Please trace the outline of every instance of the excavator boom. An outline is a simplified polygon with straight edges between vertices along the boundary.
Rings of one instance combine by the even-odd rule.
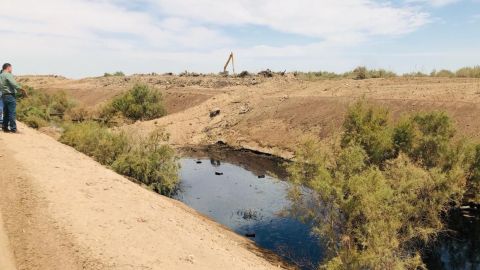
[[[230,64],[231,61],[232,65],[233,72],[235,75],[234,60],[234,56],[233,52],[232,52],[229,57],[224,67],[224,73],[228,73],[227,72],[228,65]]]

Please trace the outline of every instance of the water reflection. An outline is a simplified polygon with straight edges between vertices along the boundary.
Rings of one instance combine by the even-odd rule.
[[[221,166],[221,162],[220,160],[210,159],[210,164],[215,167],[217,167]]]
[[[258,171],[254,173],[244,168],[225,161],[221,162],[213,159],[205,159],[186,158],[181,160],[181,187],[175,198],[180,200],[202,213],[207,215],[222,224],[227,226],[239,234],[251,236],[254,241],[260,246],[270,250],[298,265],[303,269],[315,269],[323,255],[318,239],[310,234],[311,226],[298,221],[284,212],[291,204],[287,197],[289,184],[270,175],[265,171]],[[266,175],[264,178],[259,178],[260,174]],[[216,175],[217,171],[224,175]]]

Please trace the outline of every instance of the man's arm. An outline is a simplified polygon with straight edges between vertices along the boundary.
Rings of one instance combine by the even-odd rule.
[[[6,77],[7,81],[7,83],[11,85],[16,90],[21,90],[22,88],[16,81],[13,76],[12,74],[8,74]]]
[[[20,91],[25,97],[28,96],[27,92],[24,90],[20,84],[18,84],[12,74],[9,74],[9,76],[7,76],[7,81],[16,91]]]

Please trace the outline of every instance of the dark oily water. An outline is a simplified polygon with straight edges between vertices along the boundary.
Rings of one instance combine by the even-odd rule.
[[[478,211],[469,211],[465,210],[457,210],[450,212],[449,225],[449,231],[439,236],[437,240],[430,249],[426,249],[425,256],[425,260],[429,269],[442,269],[455,270],[459,269],[476,270],[480,270],[480,213]]]
[[[221,152],[216,151],[200,154],[190,153],[191,158],[181,158],[181,180],[180,189],[174,197],[193,208],[242,235],[249,235],[259,246],[274,252],[303,269],[315,269],[323,258],[324,251],[318,238],[310,234],[311,226],[300,222],[286,210],[292,205],[287,196],[289,183],[279,179],[285,179],[285,172],[278,165],[278,161],[271,158],[246,152],[226,150]],[[432,246],[425,248],[423,257],[429,269],[450,270],[462,269],[475,270],[480,270],[480,213],[468,213],[469,218],[465,218],[465,212],[453,211],[448,224],[449,233],[442,234]],[[270,176],[268,172],[272,172],[280,177]]]
[[[298,221],[293,217],[288,215],[285,210],[291,205],[287,197],[288,183],[268,175],[266,171],[253,168],[254,172],[249,170],[244,162],[237,160],[230,160],[242,166],[223,161],[209,159],[183,158],[181,162],[181,183],[180,190],[175,198],[183,202],[202,213],[207,215],[218,222],[230,228],[239,234],[251,237],[259,246],[274,252],[304,269],[315,269],[322,257],[322,249],[317,238],[311,235],[311,227]]]

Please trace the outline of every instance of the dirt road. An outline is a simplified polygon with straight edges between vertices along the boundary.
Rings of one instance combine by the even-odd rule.
[[[11,249],[7,234],[3,226],[3,219],[0,212],[0,269],[5,270],[14,270],[16,269],[15,262]]]
[[[137,185],[100,165],[88,157],[66,146],[43,134],[20,125],[21,134],[0,134],[0,208],[5,230],[0,230],[0,269],[13,269],[12,260],[7,261],[9,248],[14,255],[17,269],[152,269],[278,269],[279,259],[260,250],[248,240],[235,234],[206,218],[179,202],[160,196]]]

